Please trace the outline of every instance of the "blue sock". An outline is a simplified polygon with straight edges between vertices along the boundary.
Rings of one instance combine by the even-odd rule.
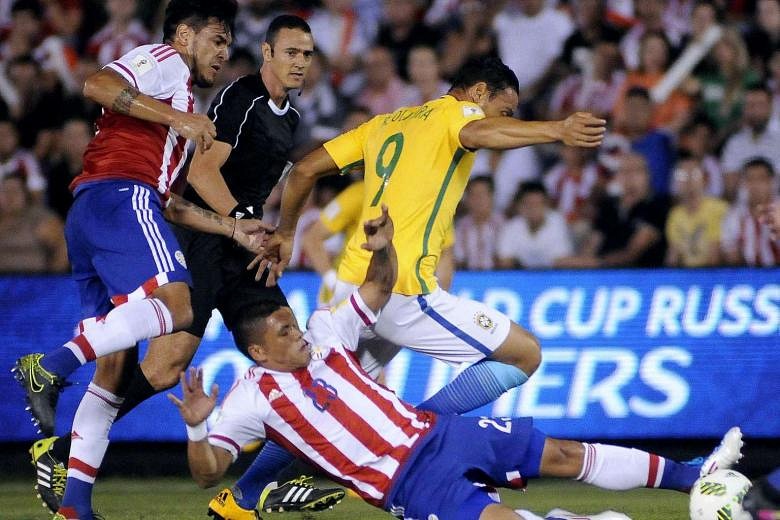
[[[91,499],[93,484],[72,477],[68,477],[66,483],[65,493],[62,500],[61,508],[70,508],[76,511],[80,520],[92,520],[93,518]]]
[[[528,377],[523,371],[516,367],[492,360],[483,360],[469,367],[460,374],[451,382],[430,398],[416,407],[442,414],[460,414],[473,410],[493,401],[510,389],[521,385],[527,381]]]
[[[703,459],[699,460],[691,461],[691,463],[681,463],[665,458],[664,461],[664,469],[659,487],[665,489],[670,489],[689,492],[695,482],[699,477],[700,470]]]
[[[41,366],[46,370],[64,379],[81,366],[81,362],[69,348],[63,346],[43,356],[40,361]]]
[[[255,509],[264,488],[276,479],[277,474],[295,459],[289,452],[272,441],[267,441],[251,465],[236,483],[233,488],[235,497],[239,506],[245,509]]]

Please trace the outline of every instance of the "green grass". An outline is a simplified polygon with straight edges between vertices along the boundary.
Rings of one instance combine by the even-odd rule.
[[[593,513],[608,509],[624,512],[635,520],[685,520],[687,516],[687,496],[677,492],[641,489],[627,492],[602,491],[574,481],[532,481],[527,493],[501,490],[502,501],[512,507],[528,509],[541,514],[557,506],[579,513]],[[219,489],[200,490],[191,481],[183,479],[108,479],[97,482],[95,498],[96,508],[106,516],[106,520],[163,520],[206,519],[207,503]],[[12,481],[0,483],[0,517],[4,520],[42,520],[50,518],[34,494],[31,481]],[[368,505],[355,498],[348,498],[331,511],[307,515],[295,514],[263,514],[265,520],[324,520],[347,519],[371,520],[392,519],[390,515]]]

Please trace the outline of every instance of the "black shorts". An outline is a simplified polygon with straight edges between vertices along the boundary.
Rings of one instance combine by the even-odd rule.
[[[232,331],[240,312],[244,307],[264,301],[275,301],[285,306],[289,304],[279,286],[265,287],[265,277],[258,282],[254,280],[255,271],[247,271],[246,267],[252,259],[253,255],[236,245],[229,239],[216,235],[193,231],[174,225],[172,227],[184,254],[192,280],[191,300],[193,311],[193,323],[185,331],[202,339],[213,309],[218,309],[222,315],[226,327]]]

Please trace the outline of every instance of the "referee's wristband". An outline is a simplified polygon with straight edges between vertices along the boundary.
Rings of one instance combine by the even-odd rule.
[[[238,204],[237,206],[232,209],[229,215],[237,219],[249,219],[254,218],[254,213],[253,208],[242,204]]]
[[[188,440],[194,442],[198,442],[203,440],[207,437],[208,433],[206,422],[206,420],[194,426],[191,426],[185,423],[186,427],[187,434]]]

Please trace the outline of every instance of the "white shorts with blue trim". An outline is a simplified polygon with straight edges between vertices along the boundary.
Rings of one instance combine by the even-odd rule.
[[[503,344],[509,333],[511,321],[506,315],[480,302],[455,296],[437,287],[431,294],[409,296],[394,293],[380,314],[374,329],[375,334],[395,344],[404,346],[453,365],[472,364],[489,356]],[[349,296],[357,286],[338,280],[333,301],[338,302]]]

